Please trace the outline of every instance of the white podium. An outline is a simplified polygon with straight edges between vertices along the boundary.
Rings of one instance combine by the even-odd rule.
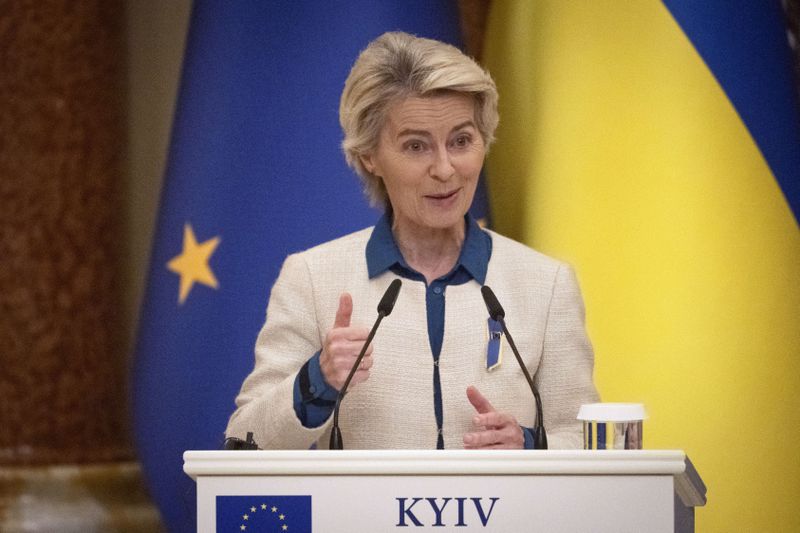
[[[706,504],[706,488],[684,452],[671,450],[513,451],[434,450],[427,451],[349,451],[312,450],[308,451],[187,451],[184,455],[184,471],[197,482],[198,531],[301,531],[330,532],[469,531],[514,533],[531,532],[694,532],[694,507]]]

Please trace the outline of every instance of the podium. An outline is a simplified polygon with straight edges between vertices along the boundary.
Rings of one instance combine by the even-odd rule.
[[[694,532],[694,507],[705,505],[707,489],[683,451],[663,450],[552,450],[548,451],[406,450],[311,450],[305,451],[185,451],[183,470],[197,482],[197,523],[199,532],[228,531],[396,532],[400,531],[567,532]]]

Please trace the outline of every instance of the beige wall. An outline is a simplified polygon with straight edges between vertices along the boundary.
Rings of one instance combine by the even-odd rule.
[[[128,0],[126,4],[128,84],[127,127],[128,144],[127,157],[127,185],[124,193],[125,203],[126,259],[123,271],[125,293],[124,310],[129,346],[133,345],[139,308],[145,286],[151,245],[169,142],[169,138],[179,81],[192,0]]]

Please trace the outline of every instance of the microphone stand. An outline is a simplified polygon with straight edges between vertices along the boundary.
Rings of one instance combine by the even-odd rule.
[[[533,431],[534,449],[548,449],[546,432],[543,425],[543,416],[542,403],[540,395],[533,382],[533,380],[523,362],[518,350],[510,333],[507,328],[503,317],[499,317],[499,321],[520,367],[523,372],[535,399],[537,419]]]
[[[369,345],[372,340],[381,321],[386,315],[382,312],[380,312],[377,319],[370,332],[359,354],[346,379],[340,392],[337,396],[334,412],[333,423],[330,438],[330,442],[329,449],[343,450],[343,442],[338,420],[339,416],[340,404],[346,393],[348,387]]]
[[[343,441],[338,421],[339,417],[340,404],[346,393],[349,385],[363,358],[367,349],[373,338],[381,321],[392,312],[395,303],[402,283],[400,279],[394,279],[386,290],[377,307],[378,317],[375,322],[340,391],[337,397],[334,410],[333,421],[329,443],[329,449],[343,450]]]
[[[518,350],[504,320],[505,312],[490,287],[485,285],[481,288],[481,292],[488,311],[491,318],[500,323],[517,361],[534,396],[536,407],[536,423],[533,430],[534,449],[547,449],[548,447],[546,432],[543,423],[543,411],[541,398],[532,378],[520,355]]]

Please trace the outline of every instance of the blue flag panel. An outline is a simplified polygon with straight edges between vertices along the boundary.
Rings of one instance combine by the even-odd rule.
[[[793,73],[791,49],[788,44],[782,8],[777,0],[769,2],[753,2],[749,0],[707,0],[700,2],[689,0],[664,0],[665,5],[697,50],[731,101],[761,151],[786,198],[796,220],[800,222],[800,110]]]
[[[281,533],[285,532],[298,533],[312,533],[312,496],[262,496],[216,496],[216,531],[220,533],[225,532],[248,532]]]
[[[411,0],[397,1],[354,0],[334,2],[229,2],[197,0],[193,8],[175,120],[133,370],[133,392],[135,438],[149,488],[171,532],[195,530],[194,483],[182,470],[182,452],[191,449],[218,449],[240,385],[253,366],[253,345],[264,319],[269,290],[286,255],[373,224],[380,214],[369,208],[356,175],[347,167],[340,149],[342,135],[338,123],[339,96],[353,61],[368,42],[387,30],[400,30],[455,43],[459,40],[457,7],[454,1]]]

